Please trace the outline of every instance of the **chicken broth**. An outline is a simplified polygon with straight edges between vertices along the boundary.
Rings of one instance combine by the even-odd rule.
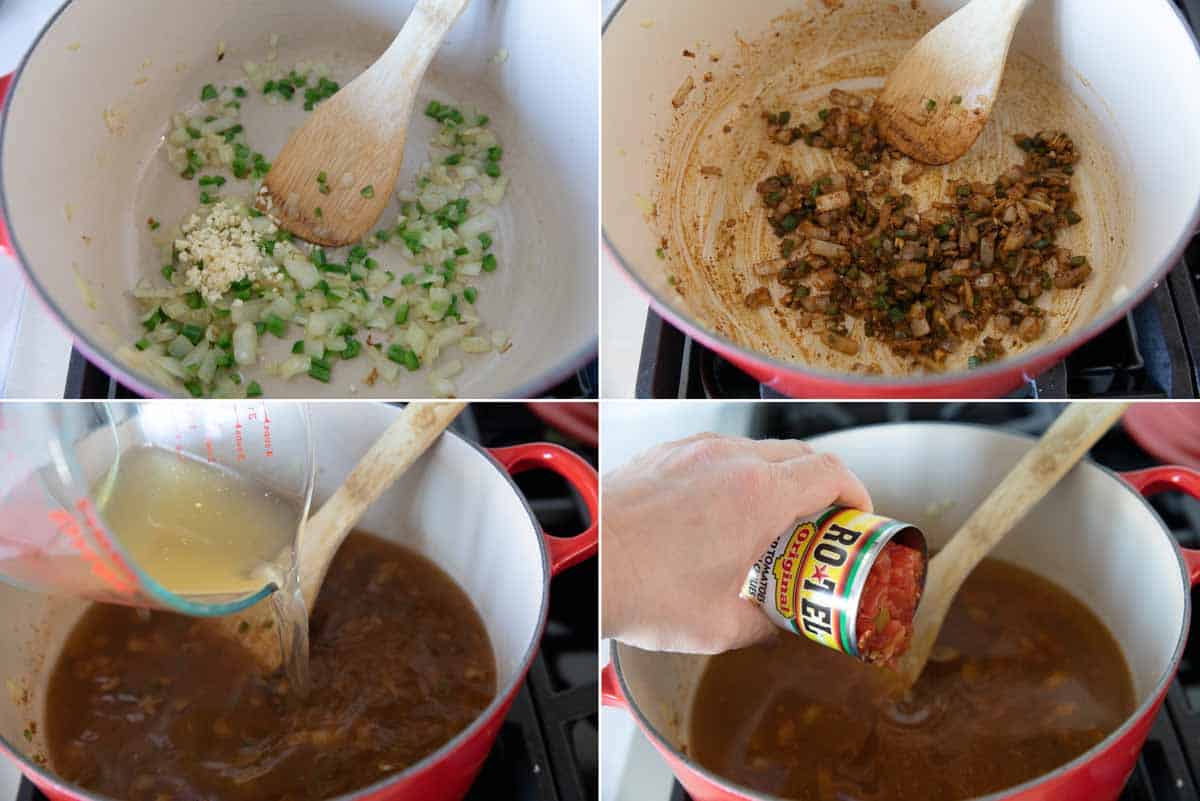
[[[688,750],[696,761],[722,776],[765,793],[807,801],[957,801],[1008,788],[1054,770],[1099,743],[1135,710],[1135,697],[1129,671],[1114,637],[1089,609],[1052,583],[1013,565],[988,558],[971,574],[956,598],[929,663],[908,700],[892,701],[884,672],[798,637],[779,637],[770,643],[713,657],[702,676],[692,710]]]
[[[291,548],[300,518],[295,502],[243,477],[205,462],[158,447],[136,447],[122,454],[114,478],[93,488],[108,527],[137,564],[160,584],[176,594],[192,596],[236,596],[261,589],[274,575],[291,569]]]
[[[310,620],[311,691],[304,700],[290,692],[283,672],[262,676],[247,648],[217,632],[211,621],[100,604],[91,607],[72,632],[50,680],[46,723],[51,765],[59,775],[90,790],[129,801],[318,801],[355,790],[419,761],[468,726],[496,696],[496,663],[484,624],[467,595],[431,561],[405,548],[356,531],[346,540],[334,559]]]

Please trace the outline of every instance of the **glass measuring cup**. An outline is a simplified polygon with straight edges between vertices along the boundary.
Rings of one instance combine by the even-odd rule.
[[[171,610],[197,616],[225,615],[252,605],[276,590],[276,584],[265,578],[261,587],[251,591],[186,596],[170,591],[138,564],[105,520],[102,496],[133,449],[153,447],[220,469],[285,501],[288,516],[294,507],[293,549],[308,515],[315,477],[315,452],[307,410],[303,404],[256,401],[152,402],[94,403],[0,403],[0,580],[23,588],[128,605]]]

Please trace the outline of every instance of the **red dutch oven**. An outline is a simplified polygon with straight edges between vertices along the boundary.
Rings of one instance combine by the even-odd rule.
[[[1054,301],[1044,338],[1002,361],[969,371],[966,350],[945,374],[908,375],[884,353],[842,356],[819,344],[812,332],[792,332],[773,309],[747,310],[740,299],[761,285],[781,295],[780,286],[757,275],[753,267],[778,251],[753,185],[783,158],[814,173],[830,168],[825,156],[760,144],[743,110],[755,117],[763,99],[778,95],[813,116],[832,87],[868,93],[881,88],[888,70],[922,32],[962,6],[967,0],[923,0],[918,4],[849,0],[760,0],[749,4],[714,0],[623,0],[606,23],[603,39],[602,210],[604,248],[661,317],[782,395],[816,398],[941,398],[1002,396],[1035,377],[1119,320],[1175,267],[1200,222],[1200,161],[1179,157],[1200,141],[1200,97],[1186,89],[1200,80],[1200,54],[1189,26],[1171,0],[1142,0],[1133,19],[1126,0],[1046,0],[1031,5],[1020,23],[992,122],[971,151],[945,172],[984,180],[1021,161],[1011,136],[1020,130],[1059,127],[1072,133],[1084,157],[1075,186],[1088,232],[1073,231],[1065,243],[1090,257],[1097,273],[1084,289]],[[941,197],[943,182],[929,176],[904,188],[923,206]],[[854,371],[857,362],[882,363],[883,376]],[[693,87],[676,109],[672,100],[690,77]],[[720,177],[696,178],[712,163],[724,170]],[[757,49],[746,44],[762,40],[773,44]]]
[[[488,755],[536,653],[545,627],[551,578],[597,552],[598,477],[596,471],[576,454],[553,444],[530,444],[488,451],[447,433],[406,473],[399,483],[372,507],[358,528],[416,549],[447,572],[468,593],[485,623],[497,662],[498,694],[471,725],[441,748],[409,768],[335,801],[457,801],[467,793]],[[0,584],[0,673],[6,680],[8,692],[0,692],[0,749],[53,801],[99,801],[105,798],[61,779],[47,758],[43,724],[47,682],[62,643],[89,603],[71,598],[45,596]],[[366,449],[396,417],[396,408],[371,404],[313,404],[311,411],[319,463],[314,505],[329,497]],[[591,521],[586,531],[570,539],[545,535],[511,476],[533,469],[548,469],[561,475],[584,498]]]
[[[1183,551],[1144,497],[1175,489],[1200,499],[1200,473],[1183,467],[1159,467],[1120,475],[1087,461],[1076,467],[999,547],[995,555],[1051,579],[1086,604],[1105,622],[1120,644],[1133,680],[1138,707],[1119,729],[1089,751],[1055,771],[979,801],[1114,801],[1127,782],[1181,659],[1191,620],[1191,588],[1200,582],[1200,551]],[[1032,445],[1031,439],[982,427],[932,424],[898,424],[848,430],[810,440],[815,447],[841,456],[870,489],[876,508],[921,527],[933,548],[939,547]],[[601,678],[604,704],[627,709],[695,801],[778,800],[733,783],[694,762],[687,754],[691,701],[708,657],[652,653],[617,644]]]

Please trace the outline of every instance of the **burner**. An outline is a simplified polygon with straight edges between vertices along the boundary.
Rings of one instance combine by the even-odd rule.
[[[598,618],[598,560],[590,559],[572,568],[552,581],[547,624],[538,652],[476,783],[463,801],[598,801]],[[523,403],[492,403],[470,405],[454,423],[455,432],[488,448],[551,440],[573,449],[593,465],[597,465],[597,451],[547,428]],[[543,529],[567,537],[584,530],[589,520],[586,506],[560,477],[547,471],[531,471],[515,479]],[[23,778],[16,801],[46,801],[45,797]]]

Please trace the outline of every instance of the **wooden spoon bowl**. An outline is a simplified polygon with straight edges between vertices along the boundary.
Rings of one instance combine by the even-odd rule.
[[[998,93],[1015,28],[1031,0],[973,0],[925,35],[904,57],[890,75],[872,111],[883,139],[913,159],[932,165],[943,165],[956,160],[968,151],[985,128]]]
[[[444,38],[470,0],[419,0],[399,34],[377,62],[330,98],[319,105],[302,128],[293,135],[275,159],[256,200],[256,206],[286,230],[307,241],[330,247],[346,246],[362,240],[382,214],[394,190],[402,164],[409,123],[421,80]]]

